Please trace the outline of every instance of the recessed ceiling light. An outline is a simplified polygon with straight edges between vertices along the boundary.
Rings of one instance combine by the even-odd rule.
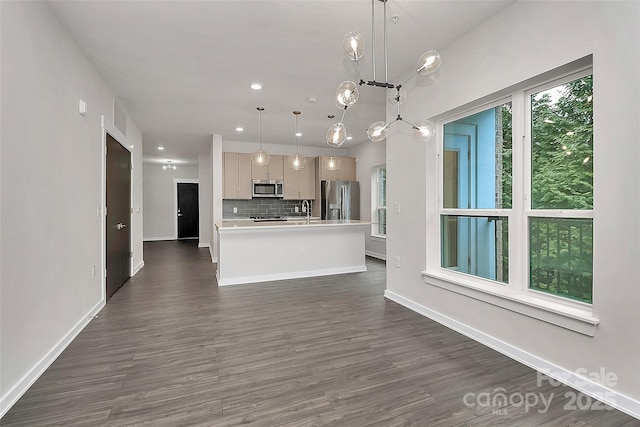
[[[313,97],[308,97],[307,100],[309,103],[315,103],[317,102],[317,98]]]
[[[159,150],[163,150],[166,148],[162,146],[158,146],[157,149]]]
[[[255,90],[259,90],[262,89],[262,85],[259,83],[252,83],[251,85],[251,89]]]
[[[346,139],[348,140],[352,140],[352,136],[347,136]]]
[[[302,133],[301,132],[298,132],[294,135],[298,137],[302,136]]]
[[[241,127],[236,127],[235,131],[236,130],[238,132],[242,132],[244,129]]]

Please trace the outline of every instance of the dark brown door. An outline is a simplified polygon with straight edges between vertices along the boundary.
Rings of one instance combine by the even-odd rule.
[[[197,238],[199,234],[198,183],[177,183],[177,200],[178,210],[177,214],[178,226],[178,238]]]
[[[130,277],[131,263],[130,235],[131,189],[131,157],[130,152],[114,139],[111,135],[107,134],[106,154],[106,295],[108,300]]]

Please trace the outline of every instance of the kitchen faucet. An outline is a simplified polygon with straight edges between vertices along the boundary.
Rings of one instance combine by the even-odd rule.
[[[305,198],[302,203],[302,209],[304,213],[305,211],[305,204],[306,206],[306,219],[308,225],[310,222],[310,216],[311,210],[310,203]]]

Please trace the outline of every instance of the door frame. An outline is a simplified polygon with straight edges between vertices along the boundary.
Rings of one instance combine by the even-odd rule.
[[[177,215],[178,205],[178,183],[193,183],[198,184],[198,190],[200,190],[199,179],[181,178],[173,178],[174,202],[173,207],[174,239],[177,240],[178,238],[178,219]],[[199,195],[198,193],[198,202],[200,202]]]
[[[116,126],[102,115],[101,118],[101,139],[102,143],[101,154],[101,202],[97,213],[101,218],[101,301],[106,302],[106,208],[106,154],[107,134],[111,135],[116,141],[130,153],[132,167],[134,162],[133,146],[126,137]],[[133,216],[131,212],[134,202],[134,185],[133,166],[130,170],[131,177],[130,186],[130,218],[129,225],[130,247],[133,252],[134,244],[133,240],[134,232]],[[133,276],[134,266],[132,261],[130,264],[130,275]]]

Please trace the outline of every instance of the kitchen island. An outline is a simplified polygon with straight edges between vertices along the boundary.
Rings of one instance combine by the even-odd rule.
[[[365,258],[365,240],[367,228],[370,222],[354,220],[301,220],[255,222],[251,221],[225,221],[215,225],[219,256],[216,275],[219,286],[231,285],[356,272],[366,271]]]

